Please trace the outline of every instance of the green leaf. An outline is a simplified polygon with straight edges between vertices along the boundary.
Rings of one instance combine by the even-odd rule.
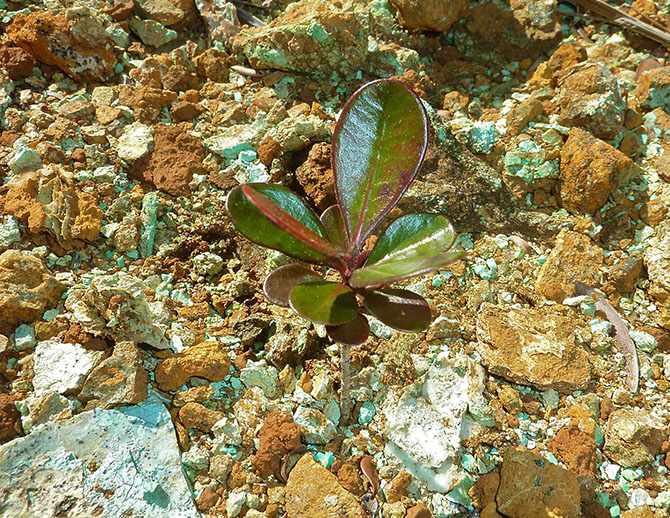
[[[464,256],[465,252],[449,251],[456,239],[456,234],[451,224],[444,216],[435,214],[410,214],[401,217],[392,222],[377,241],[363,268],[356,271],[350,279],[351,286],[357,288],[381,285],[424,274],[439,268]]]
[[[362,304],[369,312],[383,323],[397,330],[407,332],[419,332],[424,330],[431,324],[431,312],[428,302],[421,296],[413,292],[402,289],[386,289],[375,291],[369,291],[361,293]]]
[[[313,263],[333,265],[339,264],[336,258],[343,254],[326,240],[326,231],[316,215],[299,196],[283,186],[259,183],[239,185],[230,191],[227,201],[227,209],[237,229],[249,239],[264,246],[278,250],[290,256]]]
[[[364,315],[358,314],[355,318],[348,322],[337,326],[326,326],[326,330],[330,338],[335,342],[336,342],[348,345],[358,345],[364,343],[370,335],[370,329],[368,321]]]
[[[297,285],[291,290],[289,299],[291,308],[301,316],[318,323],[333,325],[343,324],[355,318],[358,312],[358,305],[355,294],[348,286],[339,283],[322,281],[315,281]]]
[[[337,201],[342,210],[351,248],[359,248],[379,221],[390,211],[407,189],[416,176],[423,160],[428,142],[428,119],[425,109],[416,94],[402,82],[390,79],[381,79],[367,84],[354,93],[345,105],[334,131],[332,142],[332,160]]]
[[[311,270],[303,266],[295,264],[289,264],[278,268],[269,274],[265,279],[263,288],[266,296],[270,301],[280,306],[289,307],[289,296],[292,289],[299,284],[312,281],[321,281],[321,277]]]
[[[340,209],[338,205],[332,205],[325,210],[321,215],[320,220],[324,228],[329,241],[341,250],[345,250],[348,248],[346,230],[343,217]]]
[[[439,269],[467,255],[465,251],[452,251],[397,260],[385,261],[356,270],[349,280],[349,284],[354,288],[376,287],[425,274]]]

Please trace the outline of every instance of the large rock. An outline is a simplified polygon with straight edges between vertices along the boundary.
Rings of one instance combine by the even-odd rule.
[[[590,354],[579,344],[579,323],[569,318],[552,312],[547,308],[542,310],[530,309],[521,309],[484,303],[480,308],[477,326],[477,349],[487,369],[492,373],[515,383],[532,386],[541,390],[554,389],[563,392],[570,392],[587,388],[591,380]]]
[[[33,384],[36,396],[51,391],[61,394],[74,393],[81,389],[86,377],[100,360],[104,353],[100,351],[89,351],[79,345],[54,341],[43,341],[38,344],[35,350],[34,361],[34,373]]]
[[[496,496],[497,510],[510,518],[580,518],[580,490],[577,477],[567,470],[551,463],[543,457],[522,448],[510,448],[505,455],[500,474],[500,485]]]
[[[21,79],[31,75],[35,62],[34,58],[26,51],[20,47],[8,46],[2,46],[0,49],[0,68],[4,68],[7,72],[10,79],[15,80]]]
[[[667,428],[660,419],[645,411],[634,409],[623,408],[614,411],[609,416],[605,439],[604,453],[613,461],[625,467],[632,467],[641,466],[653,462],[656,455],[660,454],[661,444],[667,437]]]
[[[391,2],[397,10],[400,21],[407,29],[415,29],[433,31],[446,31],[457,21],[462,18],[466,11],[469,4],[468,0],[450,0],[446,1],[442,0],[391,0]]]
[[[159,349],[165,349],[170,346],[163,330],[155,324],[158,314],[154,314],[145,296],[143,283],[136,277],[126,274],[105,275],[95,278],[88,287],[75,289],[68,295],[65,303],[66,307],[72,314],[72,321],[79,323],[86,332],[97,337],[107,337],[117,341],[132,341],[138,343],[146,343]]]
[[[291,471],[285,490],[286,511],[291,517],[330,518],[337,516],[345,516],[349,518],[364,518],[368,516],[359,503],[357,498],[340,486],[336,476],[315,461],[310,453],[302,457]]]
[[[549,450],[553,452],[557,458],[563,462],[568,468],[572,472],[578,476],[585,476],[594,477],[597,465],[596,455],[597,447],[595,440],[591,435],[583,431],[577,425],[569,425],[560,429],[556,435],[549,441],[548,446]]]
[[[652,69],[641,75],[634,93],[640,106],[644,108],[662,108],[667,111],[670,109],[670,66],[666,66],[660,68]]]
[[[7,35],[16,45],[24,49],[40,62],[47,65],[56,66],[78,81],[102,82],[110,78],[114,73],[116,58],[112,51],[112,41],[99,20],[92,15],[88,9],[81,8],[68,10],[68,16],[54,14],[44,11],[38,11],[28,14],[19,12],[7,28]]]
[[[0,255],[0,316],[0,334],[10,335],[19,324],[27,324],[39,319],[46,310],[56,306],[65,287],[53,277],[49,271],[38,258],[27,252],[15,250],[9,250]]]
[[[659,311],[655,313],[657,323],[667,329],[670,329],[670,224],[664,223],[656,228],[656,235],[649,240],[649,246],[646,248],[644,256],[649,280],[649,293],[654,299],[657,304]]]
[[[548,299],[558,302],[562,302],[566,298],[574,295],[574,281],[581,281],[594,287],[598,285],[600,281],[599,269],[603,260],[603,251],[592,242],[588,236],[564,229],[557,236],[554,247],[539,271],[535,286],[536,291]]]
[[[84,412],[67,420],[47,423],[34,429],[31,434],[0,446],[0,497],[2,513],[7,516],[58,516],[64,513],[71,517],[99,516],[104,517],[131,516],[138,518],[198,518],[198,514],[182,471],[179,451],[170,415],[162,404],[154,398],[139,406],[132,406],[117,410],[99,410]]]
[[[560,82],[560,90],[557,100],[560,109],[558,119],[559,123],[566,126],[579,126],[589,131],[597,137],[607,140],[615,139],[623,127],[626,104],[623,99],[620,86],[616,77],[606,66],[598,63],[587,63],[580,66],[576,66],[574,71]]]
[[[224,348],[216,342],[203,342],[192,346],[181,353],[162,361],[155,370],[156,380],[162,390],[169,391],[174,391],[186,383],[190,377],[196,376],[212,381],[220,381],[229,374],[231,362]]]
[[[605,142],[594,137],[587,131],[574,127],[561,150],[559,186],[558,190],[561,205],[572,213],[593,214],[605,204],[612,191],[617,187],[625,183],[630,174],[632,161],[621,152]]]

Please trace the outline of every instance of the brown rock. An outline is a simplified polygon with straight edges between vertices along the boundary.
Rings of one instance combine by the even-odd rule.
[[[626,104],[623,100],[617,78],[604,65],[597,63],[592,63],[575,70],[561,81],[559,94],[557,100],[560,110],[558,120],[560,124],[568,126],[579,126],[593,133],[596,137],[608,140],[616,138],[623,126]]]
[[[148,374],[144,368],[140,351],[134,342],[126,341],[116,342],[112,355],[103,361],[94,368],[87,378],[78,399],[86,404],[86,411],[95,407],[110,408],[121,405],[131,405],[139,403],[148,397],[147,389],[149,380]]]
[[[263,139],[259,145],[258,150],[258,155],[259,159],[264,165],[269,167],[274,159],[278,157],[281,152],[281,145],[274,139],[270,136],[266,135]]]
[[[500,475],[500,485],[496,498],[497,507],[499,512],[510,518],[580,518],[580,491],[577,477],[569,471],[551,463],[542,457],[522,448],[510,448],[504,457]]]
[[[30,76],[35,65],[35,60],[27,51],[19,47],[8,46],[0,47],[0,68],[5,68],[11,80],[18,80]]]
[[[103,13],[107,14],[115,21],[122,21],[128,18],[132,13],[135,6],[133,0],[129,0],[125,2],[119,2],[115,3],[112,7],[102,10]]]
[[[345,516],[349,518],[366,518],[367,514],[363,510],[356,497],[341,487],[334,475],[313,460],[312,455],[308,453],[302,457],[291,471],[286,488],[286,510],[289,516],[297,518],[303,517],[316,518],[332,518],[336,516]]]
[[[187,390],[178,392],[173,399],[173,405],[176,407],[181,407],[190,402],[202,403],[210,399],[215,393],[214,388],[209,385],[205,385],[203,386],[198,386],[187,389]]]
[[[337,471],[337,477],[338,481],[342,487],[351,493],[358,496],[362,496],[366,491],[365,487],[359,473],[358,467],[351,463],[344,463]]]
[[[656,455],[660,453],[661,445],[667,434],[667,430],[659,419],[646,411],[635,409],[622,408],[614,411],[610,414],[605,435],[605,444],[603,450],[606,456],[615,462],[625,467],[637,467],[653,462]]]
[[[590,355],[579,345],[576,332],[581,325],[567,317],[551,312],[548,308],[542,310],[513,308],[484,303],[480,308],[477,326],[477,350],[482,357],[483,363],[490,372],[515,383],[529,385],[543,390],[550,388],[563,392],[585,389],[590,384],[591,374]]]
[[[609,512],[607,508],[596,502],[590,502],[582,504],[582,518],[611,518],[611,514]]]
[[[252,465],[260,477],[267,478],[279,472],[281,459],[288,453],[300,449],[302,445],[299,425],[294,422],[291,415],[287,412],[272,412],[267,417],[258,433],[259,443],[258,449],[252,460]]]
[[[24,398],[25,394],[21,392],[13,392],[11,393],[0,393],[0,445],[22,435],[21,416],[14,403]]]
[[[8,250],[0,255],[0,316],[0,334],[10,335],[19,324],[28,324],[40,319],[45,311],[56,306],[65,287],[55,279],[39,259],[30,253],[16,250]]]
[[[209,433],[216,422],[225,417],[225,413],[210,410],[198,403],[194,402],[189,402],[179,409],[179,418],[186,429],[196,429],[206,433]]]
[[[154,151],[149,155],[135,162],[129,172],[133,176],[153,184],[160,190],[174,196],[186,196],[190,194],[189,184],[193,178],[193,174],[202,174],[206,172],[203,162],[206,155],[200,140],[186,133],[185,129],[179,126],[170,126],[159,122],[154,128]]]
[[[633,255],[628,257],[624,260],[619,261],[610,267],[608,273],[608,280],[614,287],[619,294],[626,294],[630,293],[635,289],[636,283],[643,270],[643,262],[641,257]]]
[[[535,286],[536,291],[548,299],[561,302],[566,298],[574,295],[574,281],[581,281],[595,288],[599,283],[599,269],[603,259],[603,250],[594,245],[587,236],[564,229],[557,236],[555,246],[540,269]]]
[[[172,105],[170,113],[174,120],[179,122],[184,121],[190,121],[198,117],[204,110],[198,105],[196,103],[184,101],[180,101]]]
[[[429,0],[425,1],[417,0],[391,0],[391,2],[396,9],[402,25],[411,30],[413,29],[433,31],[446,31],[457,21],[463,17],[467,10],[469,3],[465,0],[457,0],[446,2],[439,0]]]
[[[77,81],[101,82],[110,78],[114,73],[116,58],[110,50],[113,42],[100,23],[93,15],[79,15],[71,19],[44,11],[38,11],[28,14],[18,13],[6,30],[9,39],[32,55],[35,59],[47,65],[58,67]]]
[[[656,68],[643,73],[640,77],[634,93],[640,106],[649,109],[657,108],[662,108],[667,111],[670,107],[670,66],[666,66],[661,68]]]
[[[408,487],[412,480],[412,475],[405,471],[400,471],[392,480],[390,485],[384,490],[386,497],[387,503],[394,503],[401,500],[402,496],[407,496]]]
[[[203,512],[206,512],[216,505],[218,502],[220,497],[214,490],[207,486],[199,495],[195,502],[198,509]]]
[[[195,58],[195,62],[198,75],[211,81],[219,83],[224,83],[228,81],[229,75],[229,70],[227,62],[230,56],[222,50],[213,48],[209,48]]]
[[[562,206],[571,212],[591,214],[602,207],[613,190],[625,181],[630,172],[632,161],[617,149],[610,145],[592,136],[589,132],[573,127],[561,153],[559,187],[559,196]]]
[[[522,132],[530,122],[535,121],[543,112],[543,105],[538,99],[530,98],[511,109],[507,116],[507,125],[509,132],[512,136],[516,136]]]
[[[411,507],[407,510],[406,518],[433,518],[430,512],[423,502],[418,502],[415,506]]]
[[[597,446],[592,436],[580,430],[578,426],[574,425],[570,425],[562,428],[549,442],[548,445],[549,450],[556,455],[557,458],[564,463],[571,472],[578,476],[585,476],[594,477],[596,473],[596,454]]]
[[[162,89],[160,84],[158,89],[145,86],[134,87],[127,85],[120,85],[118,98],[121,105],[133,107],[133,113],[135,120],[146,124],[151,123],[159,117],[163,108],[168,108],[177,98],[177,93]]]
[[[480,518],[505,518],[497,512],[497,508],[494,502],[488,505],[483,509],[480,514]]]
[[[480,477],[470,489],[468,493],[473,501],[473,505],[476,509],[481,510],[487,507],[489,504],[494,503],[500,480],[499,474],[496,472],[490,472]]]
[[[297,168],[295,175],[298,182],[302,187],[307,195],[319,209],[323,210],[335,203],[334,192],[334,179],[331,167],[331,161],[330,144],[326,143],[317,143],[312,146],[307,159],[302,165]]]
[[[204,378],[210,381],[221,381],[230,372],[230,361],[224,348],[216,342],[202,342],[187,349],[181,353],[162,361],[155,370],[156,380],[162,391],[174,391],[186,383],[193,376]]]
[[[553,79],[557,82],[564,76],[570,67],[587,59],[587,53],[583,46],[576,42],[572,42],[559,46],[548,61],[548,67]]]
[[[647,505],[643,506],[633,509],[621,512],[621,518],[655,518],[655,515],[651,507]]]

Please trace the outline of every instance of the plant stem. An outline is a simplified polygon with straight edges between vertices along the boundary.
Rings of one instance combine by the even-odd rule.
[[[340,399],[340,407],[341,415],[340,422],[343,426],[347,424],[350,418],[352,405],[350,392],[351,388],[350,353],[350,345],[340,343],[340,356],[341,376]]]

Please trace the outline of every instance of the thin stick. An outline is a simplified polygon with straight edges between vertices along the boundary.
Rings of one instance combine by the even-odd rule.
[[[340,405],[341,415],[340,422],[343,426],[347,424],[351,415],[351,408],[352,404],[351,399],[351,376],[350,353],[350,345],[340,343],[340,357],[341,377],[340,400]]]

